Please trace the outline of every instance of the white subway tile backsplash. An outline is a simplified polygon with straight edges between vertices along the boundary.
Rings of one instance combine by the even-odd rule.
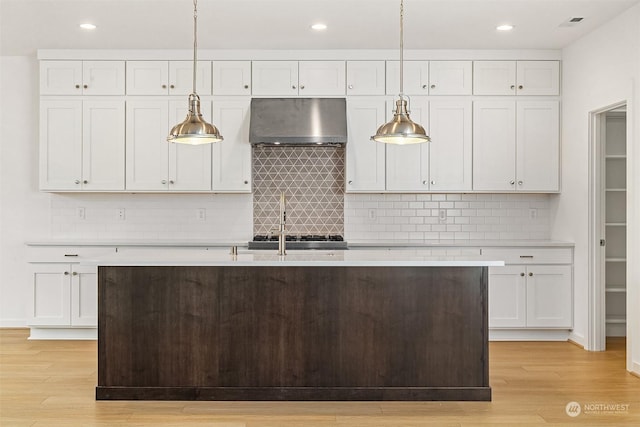
[[[345,236],[346,240],[477,240],[537,240],[548,239],[550,235],[549,218],[549,195],[538,194],[379,194],[371,195],[345,194],[345,206],[350,208],[366,201],[367,210],[345,209]],[[377,209],[375,219],[371,220],[368,216],[368,209]],[[536,209],[536,217],[532,219],[529,215],[529,209]],[[441,209],[446,213],[444,220],[439,219]],[[352,222],[352,217],[363,217],[362,221]]]

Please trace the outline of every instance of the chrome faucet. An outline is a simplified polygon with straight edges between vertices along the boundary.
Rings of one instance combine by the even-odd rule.
[[[285,194],[283,191],[280,196],[280,213],[279,218],[278,241],[278,255],[282,256],[286,255],[286,199]]]

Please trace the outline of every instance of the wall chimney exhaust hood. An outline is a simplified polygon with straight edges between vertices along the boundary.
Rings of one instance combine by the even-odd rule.
[[[286,145],[328,145],[343,144],[347,142],[346,102],[344,98],[252,98],[251,103],[251,109],[249,141],[253,144]]]

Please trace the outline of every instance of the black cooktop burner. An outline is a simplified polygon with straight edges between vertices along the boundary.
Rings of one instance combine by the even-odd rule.
[[[286,236],[287,247],[291,249],[346,249],[347,245],[342,235],[305,235],[291,234]],[[249,242],[249,249],[277,249],[278,235],[270,234],[268,235],[255,235],[252,242]]]

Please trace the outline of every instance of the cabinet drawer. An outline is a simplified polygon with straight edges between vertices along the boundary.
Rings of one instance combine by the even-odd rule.
[[[572,248],[539,248],[517,247],[509,248],[486,248],[481,251],[485,259],[498,260],[502,260],[507,264],[572,264]]]
[[[28,262],[33,263],[38,263],[43,262],[54,263],[58,262],[71,263],[78,262],[90,259],[94,259],[104,255],[114,253],[115,247],[81,247],[75,246],[61,247],[57,246],[55,247],[29,247],[28,252]]]

